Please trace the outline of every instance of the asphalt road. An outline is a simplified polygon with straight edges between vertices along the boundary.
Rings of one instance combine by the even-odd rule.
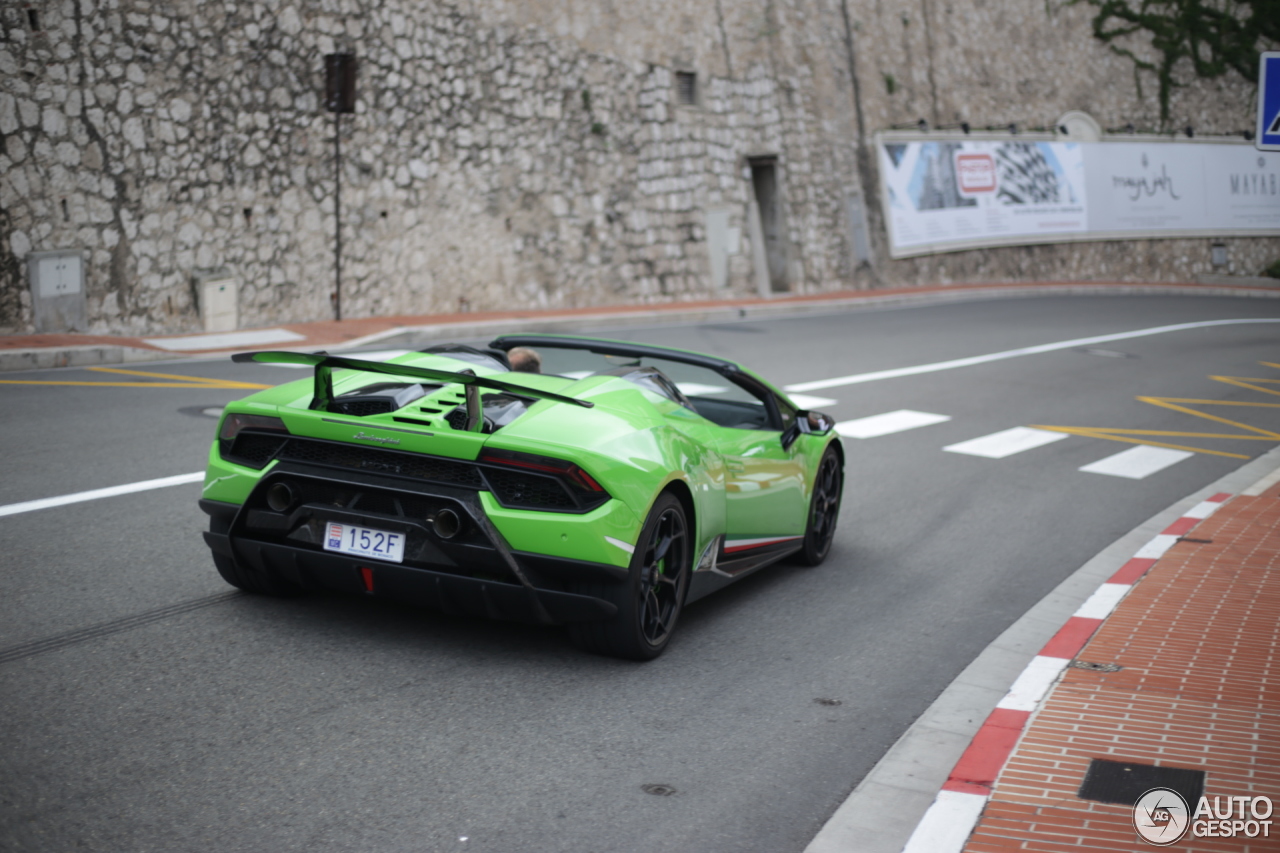
[[[0,849],[8,851],[800,851],[874,763],[967,663],[1042,596],[1106,545],[1159,510],[1280,443],[1280,407],[1171,403],[1253,427],[1254,432],[1135,398],[1280,403],[1280,342],[1280,325],[1246,324],[1192,329],[808,392],[836,401],[822,407],[842,422],[903,409],[948,416],[951,420],[875,438],[850,439],[844,509],[832,556],[818,569],[777,565],[690,607],[667,654],[645,665],[582,655],[556,630],[448,617],[382,602],[321,595],[283,602],[234,593],[216,576],[200,536],[199,485],[175,486],[0,517]],[[1114,296],[1006,299],[741,323],[620,330],[612,336],[699,349],[743,361],[781,384],[800,383],[1177,323],[1280,317],[1277,300]],[[197,377],[196,387],[152,387],[147,377],[78,369],[7,374],[0,379],[42,382],[138,382],[127,386],[0,384],[0,433],[5,451],[0,506],[200,470],[216,421],[204,413],[248,392],[219,382],[275,383],[301,377],[296,371],[219,359],[137,367],[139,371]],[[1259,440],[1166,436],[1155,440],[1209,450],[1135,480],[1077,470],[1133,446],[1080,434],[998,460],[943,451],[942,447],[1016,427],[1033,425],[1237,434]],[[1253,389],[1210,377],[1263,378]]]

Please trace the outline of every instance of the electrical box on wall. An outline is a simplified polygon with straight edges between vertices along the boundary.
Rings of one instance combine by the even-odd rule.
[[[84,332],[87,327],[86,319],[83,251],[76,249],[31,252],[26,255],[33,310],[35,330],[39,333]]]
[[[197,303],[205,331],[210,332],[235,331],[238,327],[238,280],[225,268],[196,272]]]

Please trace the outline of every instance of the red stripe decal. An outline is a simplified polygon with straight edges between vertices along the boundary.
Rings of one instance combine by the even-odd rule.
[[[736,546],[730,546],[727,542],[724,550],[726,554],[783,543],[800,539],[802,537],[783,537],[777,539]]]

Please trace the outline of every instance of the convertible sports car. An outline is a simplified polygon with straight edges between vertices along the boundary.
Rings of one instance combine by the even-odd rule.
[[[542,335],[500,337],[485,350],[451,343],[379,363],[318,353],[262,352],[237,354],[233,360],[313,366],[314,378],[280,385],[225,407],[212,448],[200,506],[212,519],[205,537],[222,578],[245,591],[286,596],[313,586],[390,597],[454,612],[566,625],[574,642],[590,652],[640,660],[655,658],[666,647],[685,604],[788,555],[814,566],[823,561],[832,545],[842,494],[844,452],[828,415],[798,410],[781,391],[740,365],[714,356],[618,341]],[[541,358],[542,373],[512,371],[508,353],[514,356]]]

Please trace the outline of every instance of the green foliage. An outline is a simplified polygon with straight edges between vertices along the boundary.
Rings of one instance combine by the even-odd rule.
[[[897,91],[897,83],[894,75],[887,73],[882,73],[887,94],[892,95]]]
[[[1262,270],[1261,274],[1268,277],[1280,279],[1280,258]]]
[[[1261,46],[1280,43],[1280,0],[1067,0],[1068,4],[1084,2],[1098,10],[1092,20],[1093,34],[1118,54],[1130,58],[1135,66],[1135,80],[1142,71],[1154,73],[1158,81],[1162,123],[1169,121],[1169,98],[1173,89],[1185,85],[1174,77],[1175,66],[1188,59],[1195,75],[1203,79],[1213,79],[1233,70],[1255,86]],[[1143,33],[1150,35],[1152,47],[1159,56],[1155,61],[1145,60],[1120,43],[1128,36]]]

